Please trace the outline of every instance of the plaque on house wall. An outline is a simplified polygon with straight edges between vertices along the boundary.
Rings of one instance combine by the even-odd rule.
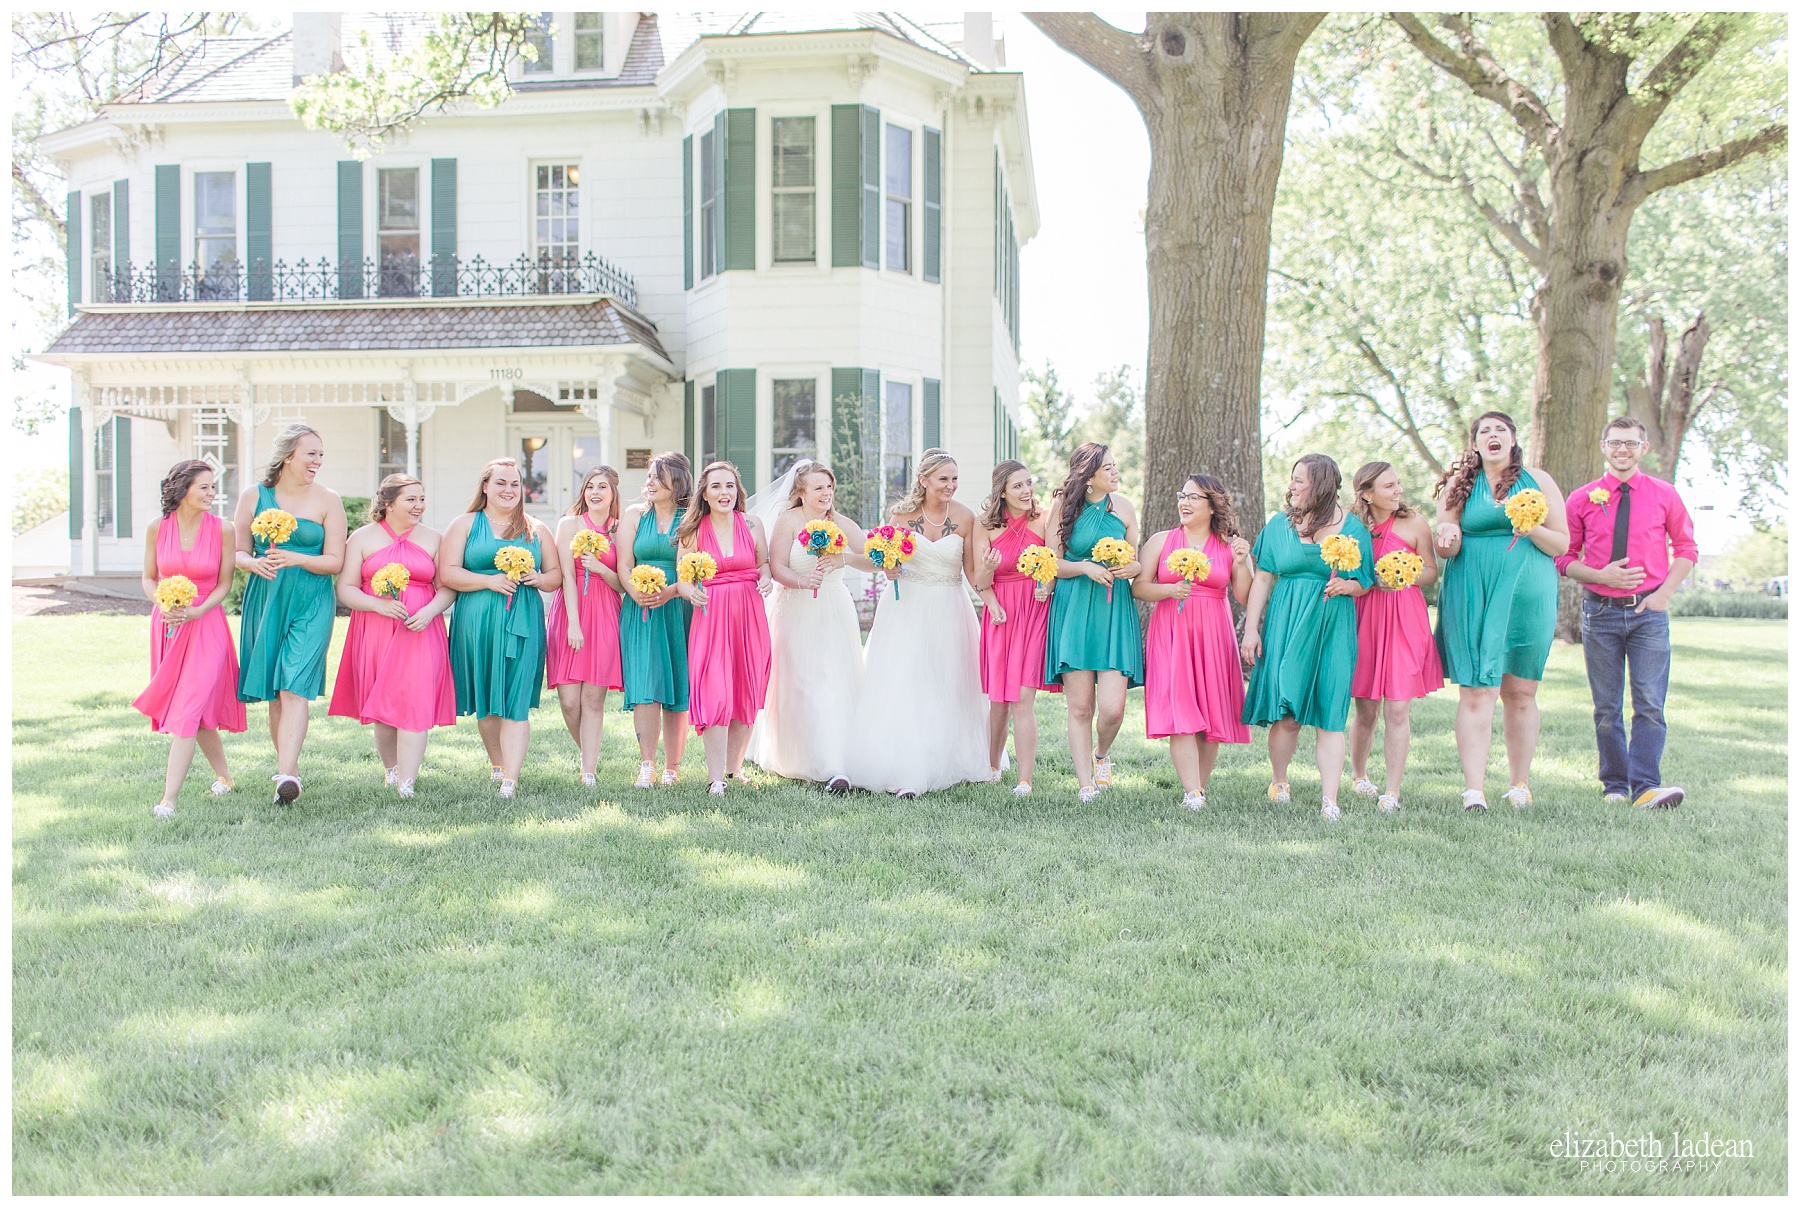
[[[648,468],[652,455],[652,450],[648,448],[627,448],[625,464],[627,469],[639,470]]]

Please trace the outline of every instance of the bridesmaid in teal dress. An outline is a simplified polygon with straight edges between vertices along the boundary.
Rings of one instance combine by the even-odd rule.
[[[1065,693],[1069,743],[1083,803],[1089,802],[1114,779],[1109,750],[1121,726],[1128,689],[1143,682],[1143,634],[1130,584],[1137,574],[1138,522],[1130,502],[1117,491],[1120,479],[1115,459],[1104,445],[1088,441],[1071,455],[1069,476],[1054,497],[1047,527],[1058,555],[1058,586],[1053,596],[1046,643],[1045,682],[1062,681]],[[1113,570],[1090,559],[1094,545],[1105,537],[1125,540],[1133,549],[1132,560]]]
[[[545,675],[546,629],[541,592],[561,587],[560,561],[548,526],[524,512],[524,492],[517,461],[507,457],[488,462],[467,513],[453,521],[442,539],[438,563],[440,584],[461,593],[454,607],[448,638],[458,715],[474,714],[501,798],[512,798],[528,744],[530,710],[538,705]],[[517,582],[496,568],[495,555],[506,545],[530,551],[536,569]]]
[[[1487,412],[1476,419],[1468,446],[1440,481],[1434,547],[1445,563],[1439,592],[1437,644],[1446,677],[1461,686],[1454,733],[1465,778],[1464,810],[1488,809],[1483,782],[1491,750],[1495,701],[1501,702],[1510,787],[1503,796],[1517,809],[1530,805],[1529,773],[1541,726],[1536,696],[1554,636],[1558,603],[1558,577],[1553,560],[1569,548],[1565,502],[1557,485],[1543,469],[1525,467],[1513,420],[1502,412]],[[1517,540],[1503,502],[1526,488],[1541,491],[1548,505],[1547,520]]]
[[[1353,600],[1374,585],[1372,537],[1360,519],[1337,503],[1342,476],[1333,458],[1309,453],[1294,464],[1284,512],[1270,517],[1251,551],[1255,568],[1240,649],[1252,668],[1246,687],[1243,722],[1270,726],[1269,749],[1273,777],[1268,796],[1276,804],[1289,801],[1288,769],[1304,725],[1314,727],[1322,796],[1321,817],[1334,822],[1341,814],[1336,802],[1346,749],[1345,733],[1357,656],[1357,616]],[[1322,542],[1339,533],[1354,539],[1360,547],[1360,564],[1355,570],[1334,572],[1322,559]]]
[[[635,787],[649,789],[657,778],[655,760],[659,733],[665,753],[661,784],[675,785],[688,731],[688,638],[693,607],[678,595],[676,528],[685,514],[693,490],[690,463],[680,452],[663,452],[649,462],[640,503],[627,509],[618,527],[618,573],[625,597],[621,602],[620,633],[625,707],[633,711],[641,763]],[[630,587],[630,575],[639,563],[663,570],[667,585],[657,593],[643,596]]]
[[[303,424],[290,424],[278,432],[262,483],[242,493],[235,512],[236,566],[250,575],[241,601],[239,700],[269,703],[269,729],[276,752],[275,803],[292,803],[303,790],[297,767],[309,723],[309,702],[323,693],[336,602],[335,577],[343,565],[346,536],[345,513],[338,493],[315,482],[323,461],[323,441],[315,430]],[[254,517],[276,507],[296,517],[295,531],[286,541],[274,546],[250,533]]]

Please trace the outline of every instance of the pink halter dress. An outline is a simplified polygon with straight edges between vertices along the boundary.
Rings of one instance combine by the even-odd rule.
[[[1172,599],[1157,600],[1149,622],[1146,639],[1144,700],[1147,738],[1192,734],[1207,742],[1248,743],[1251,735],[1242,720],[1245,687],[1234,621],[1227,597],[1233,560],[1230,545],[1210,532],[1201,550],[1211,561],[1210,575],[1194,584],[1185,602]],[[1155,582],[1168,584],[1181,581],[1167,567],[1168,556],[1176,550],[1190,547],[1184,530],[1178,527],[1168,532],[1155,563]]]
[[[708,599],[705,610],[694,609],[689,637],[689,708],[691,725],[697,731],[734,722],[752,725],[764,706],[771,668],[771,643],[764,603],[757,589],[758,572],[754,537],[742,513],[734,513],[733,553],[720,554],[710,515],[698,524],[696,548],[712,555],[718,564],[718,574],[705,585]]]
[[[1444,674],[1432,632],[1422,590],[1415,585],[1396,592],[1383,589],[1378,585],[1356,600],[1358,657],[1352,684],[1352,697],[1365,699],[1408,700],[1423,697],[1444,686]],[[1394,516],[1371,530],[1375,559],[1395,550],[1418,551],[1393,533]]]
[[[224,609],[217,607],[176,627],[171,637],[159,607],[151,615],[151,679],[133,706],[150,718],[154,731],[181,737],[194,737],[201,728],[241,733],[246,727],[246,708],[236,695],[239,667]],[[155,547],[158,579],[182,574],[195,584],[197,605],[218,586],[224,526],[220,517],[208,512],[202,516],[192,549],[182,550],[179,523],[174,513],[161,518]]]
[[[1018,556],[1027,546],[1046,543],[1029,526],[1029,518],[1024,515],[1009,519],[1005,528],[990,544],[1001,557],[991,587],[1007,619],[996,625],[984,617],[980,632],[980,668],[982,693],[992,702],[1017,702],[1024,688],[1060,693],[1061,685],[1042,682],[1052,597],[1037,601],[1035,580],[1017,570]]]
[[[358,610],[351,617],[328,713],[411,732],[456,724],[455,697],[449,664],[447,630],[441,614],[416,633],[394,618]],[[408,536],[396,536],[385,520],[377,522],[392,540],[363,560],[361,568],[362,591],[374,596],[373,575],[390,563],[399,562],[409,571],[409,582],[399,598],[410,614],[428,605],[435,595],[436,566],[431,556]]]
[[[600,575],[581,570],[578,559],[573,585],[579,604],[577,616],[584,643],[579,651],[571,649],[568,642],[568,622],[564,588],[555,592],[547,611],[547,684],[553,688],[566,684],[587,683],[614,690],[623,690],[619,623],[621,606],[621,597]],[[586,512],[581,517],[588,529],[604,533],[610,540],[615,539],[617,524],[611,521],[603,528]],[[598,561],[616,571],[617,549],[614,543]]]

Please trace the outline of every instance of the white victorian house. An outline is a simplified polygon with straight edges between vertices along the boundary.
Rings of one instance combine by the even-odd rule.
[[[981,497],[994,461],[1016,452],[1019,248],[1037,229],[1022,77],[1004,69],[987,13],[951,25],[890,14],[701,14],[545,13],[537,63],[516,65],[515,94],[500,106],[432,116],[367,160],[353,158],[336,137],[304,128],[288,107],[294,83],[367,53],[401,48],[430,19],[417,14],[295,14],[291,33],[211,40],[125,101],[43,143],[68,173],[69,326],[37,359],[72,371],[70,561],[76,573],[127,573],[140,565],[143,525],[158,514],[158,483],[171,462],[198,455],[220,467],[226,500],[255,479],[282,424],[303,419],[325,438],[324,482],[348,496],[369,495],[385,473],[411,469],[427,484],[430,522],[441,527],[466,506],[484,461],[508,453],[526,468],[531,510],[545,516],[567,509],[583,472],[602,461],[619,468],[632,495],[654,450],[733,459],[755,489],[807,454],[838,468],[847,508],[871,520],[926,447],[941,445],[959,456],[965,500]]]

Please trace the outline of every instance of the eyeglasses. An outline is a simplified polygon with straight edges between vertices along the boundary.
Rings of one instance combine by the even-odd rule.
[[[1610,452],[1634,450],[1643,447],[1646,442],[1635,440],[1614,440],[1603,441],[1603,448]]]
[[[1202,494],[1189,492],[1181,492],[1176,495],[1177,502],[1197,503],[1206,501],[1206,496]]]

